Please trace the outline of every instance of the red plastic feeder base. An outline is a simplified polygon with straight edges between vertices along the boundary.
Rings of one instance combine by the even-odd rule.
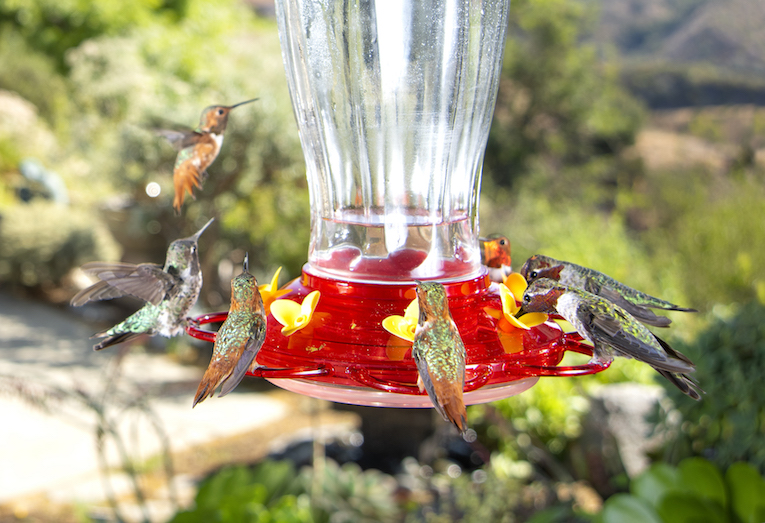
[[[336,402],[370,406],[409,407],[432,407],[429,397],[417,388],[417,370],[411,354],[412,344],[388,333],[382,326],[382,320],[389,315],[403,315],[405,309],[416,296],[414,284],[365,283],[335,280],[317,276],[307,264],[301,277],[284,286],[292,291],[282,297],[300,303],[309,292],[316,290],[322,293],[310,324],[288,337],[281,334],[282,325],[269,314],[266,340],[257,357],[260,368],[249,374],[262,377],[287,390]],[[486,309],[502,310],[497,284],[491,286],[487,277],[482,275],[470,279],[445,283],[451,312],[466,347],[466,378],[464,399],[466,404],[489,402],[518,394],[532,387],[540,376],[573,376],[597,373],[609,365],[588,364],[569,367],[558,367],[566,350],[591,355],[591,348],[575,333],[566,335],[555,324],[544,324],[529,330],[497,331],[497,320],[487,313]],[[186,333],[196,338],[213,342],[216,333],[189,326]],[[223,322],[228,314],[224,312],[204,315],[197,318],[199,324]]]

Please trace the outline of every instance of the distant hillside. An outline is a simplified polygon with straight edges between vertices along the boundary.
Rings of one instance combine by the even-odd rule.
[[[593,39],[603,49],[616,49],[625,60],[625,72],[629,88],[653,107],[675,107],[693,105],[740,103],[765,104],[765,4],[765,0],[586,0],[597,5],[600,11],[600,21],[593,31]]]

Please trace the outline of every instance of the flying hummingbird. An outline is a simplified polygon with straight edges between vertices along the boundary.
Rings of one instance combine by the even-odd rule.
[[[519,315],[529,312],[557,313],[569,322],[583,338],[594,344],[592,361],[596,363],[611,362],[614,356],[632,358],[647,363],[685,394],[697,401],[700,397],[698,385],[686,374],[695,370],[694,364],[685,356],[672,348],[621,307],[606,299],[578,288],[568,287],[557,281],[547,278],[542,278],[533,281],[525,291]]]
[[[649,295],[629,287],[600,272],[578,265],[537,254],[529,258],[521,269],[521,275],[530,283],[541,278],[548,278],[558,281],[565,286],[581,289],[606,299],[624,309],[637,319],[649,325],[657,327],[668,327],[672,320],[663,316],[656,315],[650,308],[687,312],[698,312],[694,309],[685,308]]]
[[[185,199],[186,191],[193,196],[193,186],[201,190],[201,183],[207,176],[206,170],[218,156],[222,145],[230,110],[259,99],[255,98],[230,106],[209,106],[202,112],[199,125],[195,130],[178,131],[170,130],[157,130],[156,132],[164,137],[179,151],[175,162],[173,175],[175,192],[173,206],[178,214]]]
[[[253,363],[265,339],[266,333],[266,314],[256,278],[248,272],[248,255],[246,255],[243,264],[243,272],[231,280],[231,305],[227,318],[217,333],[211,361],[198,387],[193,406],[214,394],[215,390],[222,385],[220,397],[229,393],[239,384]]]
[[[168,248],[164,268],[154,264],[141,264],[94,262],[83,265],[82,270],[97,277],[101,280],[78,293],[71,301],[72,306],[81,306],[88,302],[131,295],[147,302],[142,308],[114,327],[98,333],[92,337],[106,338],[93,347],[98,350],[130,340],[143,334],[152,336],[159,334],[165,337],[177,336],[186,325],[188,312],[196,302],[202,285],[202,276],[198,254],[198,239],[214,219],[210,219],[199,231],[190,237],[173,241]]]
[[[479,238],[481,257],[481,263],[488,268],[489,275],[491,280],[497,283],[502,283],[505,277],[512,272],[511,261],[511,245],[508,238],[499,234],[492,234],[485,238]]]
[[[463,396],[465,380],[465,367],[466,351],[460,335],[450,313],[445,289],[442,284],[435,282],[421,282],[415,280],[417,284],[417,293],[419,309],[419,321],[415,331],[412,353],[419,372],[418,384],[421,390],[426,390],[437,411],[443,416],[445,420],[450,421],[464,434],[467,429],[467,419]]]

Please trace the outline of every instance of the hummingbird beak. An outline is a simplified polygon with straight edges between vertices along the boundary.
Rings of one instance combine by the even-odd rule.
[[[253,99],[238,103],[229,107],[229,109],[232,109],[242,105],[246,104],[259,100],[259,98],[254,98],[256,99]]]
[[[210,225],[214,220],[214,218],[211,218],[199,231],[189,238],[190,239],[195,241],[199,241],[198,240],[201,235]]]
[[[249,253],[246,253],[244,258],[243,265],[243,272],[246,273],[250,271],[248,269],[249,265]]]

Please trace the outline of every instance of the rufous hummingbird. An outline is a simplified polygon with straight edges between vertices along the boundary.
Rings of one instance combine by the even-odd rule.
[[[511,245],[508,238],[500,234],[493,234],[483,238],[479,238],[482,265],[487,267],[491,281],[498,283],[502,283],[505,277],[512,272]]]
[[[147,302],[143,307],[122,322],[107,330],[97,333],[93,337],[107,338],[94,346],[97,351],[142,335],[172,337],[181,333],[188,321],[187,314],[197,301],[202,284],[202,276],[198,253],[198,239],[214,219],[210,219],[200,230],[190,237],[173,241],[168,248],[164,267],[147,263],[138,265],[118,262],[91,262],[82,266],[82,270],[97,277],[101,280],[78,293],[71,301],[72,306],[81,306],[88,302],[131,295]]]
[[[458,330],[453,320],[449,309],[446,291],[443,285],[437,282],[417,282],[416,290],[419,308],[419,320],[415,332],[412,353],[419,373],[418,384],[421,390],[426,390],[434,406],[444,419],[453,423],[463,435],[467,429],[467,419],[463,396],[465,381],[465,368],[466,350]]]
[[[239,384],[253,364],[258,353],[264,342],[266,335],[266,316],[263,302],[256,279],[248,270],[248,255],[246,255],[243,264],[243,272],[231,280],[231,303],[228,316],[217,333],[210,363],[198,387],[193,406],[214,394],[216,389],[221,386],[220,398],[229,393]]]
[[[178,150],[173,175],[175,193],[173,206],[179,214],[187,191],[193,198],[193,186],[201,190],[201,184],[207,176],[207,169],[217,157],[221,149],[230,111],[234,108],[259,100],[255,98],[230,106],[223,106],[217,105],[208,107],[202,112],[199,126],[194,130],[181,131],[167,130],[157,130],[156,132],[164,137]]]
[[[547,278],[533,280],[525,291],[518,316],[529,312],[541,312],[549,314],[558,314],[572,324],[579,334],[594,345],[592,363],[606,363],[612,361],[614,356],[632,358],[647,363],[685,394],[696,400],[700,400],[700,388],[687,374],[695,370],[694,364],[684,355],[672,348],[624,309],[605,298],[574,287],[568,287],[557,281]]]
[[[555,280],[568,287],[581,289],[606,299],[624,309],[637,319],[646,324],[657,327],[668,327],[672,321],[667,317],[656,315],[651,308],[675,311],[690,312],[696,312],[696,310],[682,307],[633,289],[602,273],[582,266],[537,254],[529,258],[522,267],[520,272],[529,284],[537,279],[546,278]]]

